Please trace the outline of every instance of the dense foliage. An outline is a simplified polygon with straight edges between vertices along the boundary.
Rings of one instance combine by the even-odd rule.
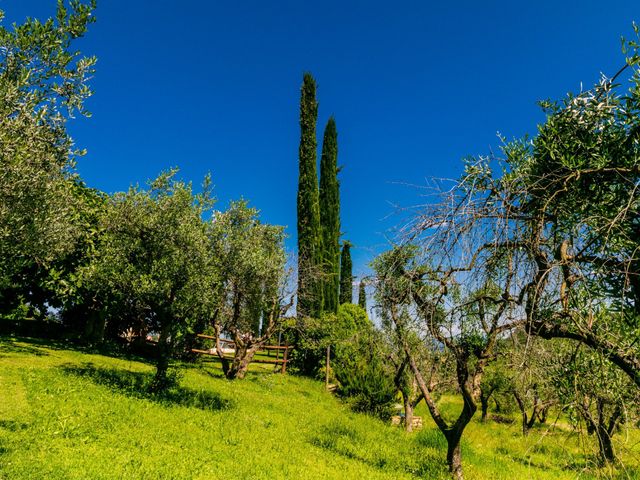
[[[72,248],[82,226],[77,223],[73,176],[74,159],[84,152],[76,149],[65,127],[67,118],[76,113],[87,115],[83,103],[92,94],[86,82],[92,73],[96,58],[84,57],[71,50],[73,41],[82,36],[92,21],[91,12],[94,6],[74,2],[69,10],[59,3],[56,18],[43,22],[28,18],[24,24],[10,28],[0,25],[0,252],[0,311],[9,314],[17,308],[26,314],[44,315],[38,282],[46,275],[46,268]]]
[[[108,318],[119,318],[135,322],[128,327],[136,330],[140,336],[152,331],[159,332],[157,386],[161,390],[165,384],[169,359],[175,345],[211,307],[208,303],[218,279],[212,265],[205,223],[202,218],[211,205],[207,184],[202,194],[193,195],[191,185],[172,179],[175,172],[168,172],[152,182],[148,191],[133,187],[127,192],[114,195],[108,202],[102,221],[103,234],[93,262],[82,271],[86,282],[91,284],[98,297],[109,299],[103,307]],[[128,325],[120,323],[120,329]]]
[[[384,345],[379,337],[379,333],[371,329],[359,331],[350,341],[339,346],[336,353],[335,370],[336,379],[339,383],[339,393],[346,398],[355,411],[364,412],[384,420],[388,419],[394,412],[393,406],[396,400],[397,391],[393,379],[393,373],[383,359],[385,355]]]
[[[191,185],[177,179],[177,171],[163,173],[146,188],[137,187],[110,195],[88,188],[74,172],[75,159],[84,152],[76,149],[66,129],[66,121],[76,113],[88,115],[82,104],[91,94],[88,84],[96,58],[85,58],[72,49],[72,41],[82,36],[93,19],[94,3],[70,2],[69,8],[60,0],[55,18],[42,22],[31,19],[10,29],[0,27],[0,162],[0,315],[10,319],[48,318],[90,343],[124,340],[139,347],[156,342],[157,373],[152,388],[161,391],[169,385],[168,369],[171,357],[184,354],[194,343],[193,334],[213,325],[238,338],[237,357],[248,363],[252,357],[243,354],[242,338],[260,333],[263,344],[270,338],[290,304],[281,301],[286,276],[283,228],[261,224],[256,211],[248,208],[244,202],[234,203],[227,212],[214,212],[209,178],[197,194]],[[231,307],[233,314],[223,322],[219,321]]]
[[[323,266],[323,312],[335,313],[338,308],[339,278],[340,272],[340,204],[337,157],[338,149],[336,124],[334,118],[330,117],[325,128],[322,147],[322,153],[320,167],[320,185],[319,192],[320,214],[320,224],[322,236]]]
[[[322,235],[320,227],[319,192],[317,170],[317,149],[316,128],[318,109],[318,104],[316,100],[316,83],[311,74],[305,73],[301,90],[300,111],[300,125],[301,133],[299,151],[299,178],[297,198],[298,267],[298,292],[297,311],[299,317],[310,316],[319,316],[322,310],[323,301],[322,294],[323,290],[322,275]]]
[[[265,224],[259,220],[258,211],[247,206],[246,201],[233,202],[226,212],[216,212],[215,221],[210,225],[209,234],[213,265],[218,281],[208,295],[214,302],[211,323],[215,330],[217,339],[216,350],[221,360],[227,378],[242,378],[256,351],[263,346],[275,332],[292,303],[292,299],[287,303],[285,296],[286,284],[288,279],[284,246],[284,231],[282,227]],[[230,366],[221,349],[220,340],[222,333],[232,337],[235,344],[234,359]]]

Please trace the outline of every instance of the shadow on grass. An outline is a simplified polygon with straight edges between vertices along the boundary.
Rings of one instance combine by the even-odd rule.
[[[4,429],[13,432],[19,431],[28,428],[28,424],[25,423],[12,420],[0,420],[0,429]]]
[[[74,345],[71,341],[63,339],[58,339],[40,338],[25,336],[17,336],[13,337],[9,337],[13,340],[20,342],[28,343],[33,346],[43,347],[54,350],[65,350],[74,348]]]
[[[204,390],[196,390],[176,385],[156,394],[149,389],[153,379],[153,374],[119,369],[113,369],[96,366],[91,363],[86,363],[81,366],[69,365],[64,365],[60,367],[65,374],[88,379],[99,385],[106,386],[115,392],[135,398],[150,400],[166,406],[176,405],[201,409],[201,410],[218,411],[227,410],[233,407],[232,401],[224,398],[218,393]]]
[[[5,356],[8,354],[24,354],[38,356],[47,356],[50,354],[37,346],[27,344],[19,344],[16,342],[26,342],[33,343],[29,340],[21,339],[3,339],[0,342],[0,356]]]
[[[407,444],[407,449],[399,454],[390,454],[386,451],[373,448],[364,447],[365,442],[360,433],[353,427],[336,422],[325,426],[310,440],[311,444],[335,454],[364,464],[373,468],[388,472],[393,471],[407,473],[420,478],[448,478],[447,467],[445,460],[446,449],[442,456],[435,456],[430,452],[426,452],[421,448],[416,449]]]
[[[183,368],[196,370],[203,373],[211,378],[220,379],[226,378],[223,372],[220,360],[204,357],[197,359],[193,364],[185,364]],[[279,374],[279,369],[276,371],[266,368],[261,367],[261,364],[251,363],[244,379],[255,382],[260,381],[264,378],[275,374]]]
[[[32,354],[38,356],[46,356],[51,354],[45,350],[69,350],[78,351],[84,353],[103,353],[97,347],[89,347],[83,344],[76,339],[56,339],[35,337],[14,335],[0,335],[0,354],[7,352],[12,353],[19,353]],[[103,350],[108,349],[105,346]]]
[[[4,335],[0,334],[0,357],[4,353],[17,353],[32,354],[38,356],[45,356],[50,354],[45,350],[70,350],[88,354],[97,354],[114,358],[119,358],[142,363],[153,365],[155,360],[152,355],[144,355],[134,350],[131,345],[119,342],[111,341],[106,341],[90,345],[77,338],[57,339],[44,338],[24,336]]]

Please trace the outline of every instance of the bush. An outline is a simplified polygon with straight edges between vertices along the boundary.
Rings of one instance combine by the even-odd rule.
[[[325,370],[326,347],[331,346],[332,350],[341,348],[343,344],[352,342],[355,337],[361,332],[370,330],[372,325],[364,309],[354,304],[343,304],[339,306],[337,314],[325,314],[319,319],[308,317],[303,319],[296,326],[296,347],[290,359],[290,366],[304,375],[324,378]]]
[[[366,413],[384,420],[388,420],[394,411],[393,407],[396,396],[396,388],[393,381],[393,375],[381,359],[381,354],[376,336],[376,331],[362,332],[350,345],[344,345],[337,350],[334,371],[339,384],[339,393],[347,399],[353,410]]]

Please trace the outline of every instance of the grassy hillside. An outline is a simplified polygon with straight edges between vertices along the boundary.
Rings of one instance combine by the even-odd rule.
[[[347,407],[323,390],[322,383],[292,376],[272,375],[268,370],[255,367],[244,381],[228,382],[214,363],[186,366],[179,386],[160,399],[139,394],[154,368],[140,361],[79,351],[66,344],[0,337],[0,478],[6,479],[219,478],[263,479],[270,478],[331,479],[373,479],[448,478],[444,462],[444,441],[430,422],[417,434],[406,434],[400,429],[349,411]],[[639,479],[640,437],[637,431],[620,434],[618,446],[624,465],[615,472],[599,470],[594,465],[592,438],[583,443],[562,427],[535,429],[527,439],[521,436],[517,425],[472,423],[462,447],[467,479],[546,479],[610,477]]]

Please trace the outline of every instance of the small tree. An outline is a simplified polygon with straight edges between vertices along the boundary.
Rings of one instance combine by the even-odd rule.
[[[404,423],[405,431],[412,432],[413,428],[414,411],[417,406],[424,398],[419,389],[414,375],[409,364],[410,359],[405,350],[405,341],[414,354],[412,358],[420,360],[423,371],[429,371],[429,376],[427,380],[433,391],[440,376],[439,368],[442,364],[441,359],[437,354],[433,355],[427,349],[421,348],[421,342],[419,337],[411,332],[405,332],[401,335],[398,334],[397,325],[390,323],[388,316],[381,312],[383,320],[383,330],[387,341],[386,348],[386,360],[393,368],[394,373],[393,377],[397,392],[399,392],[402,398],[404,413]],[[404,311],[401,315],[407,315]],[[401,324],[407,324],[404,320]]]
[[[512,333],[510,348],[506,348],[505,358],[508,363],[508,367],[512,373],[507,389],[513,397],[521,414],[522,434],[527,435],[536,422],[545,423],[549,408],[555,404],[557,398],[554,387],[551,382],[551,376],[547,366],[550,360],[555,355],[551,345],[544,345],[540,339],[527,336],[523,330]]]
[[[495,362],[486,370],[481,382],[480,388],[481,419],[482,423],[486,421],[487,417],[490,400],[494,399],[495,404],[499,404],[496,398],[499,394],[504,394],[510,391],[510,379],[512,372],[505,366],[504,362]]]
[[[94,260],[82,273],[94,290],[114,299],[113,303],[106,306],[107,316],[117,317],[123,306],[130,305],[145,323],[148,329],[159,333],[157,352],[157,369],[152,390],[162,390],[170,384],[167,372],[175,347],[197,319],[209,310],[208,299],[217,279],[211,265],[205,223],[202,218],[212,205],[208,180],[204,186],[204,193],[194,195],[190,184],[175,180],[176,170],[161,174],[146,191],[135,186],[125,193],[119,193],[110,198],[102,221],[103,235]]]
[[[582,421],[586,424],[587,432],[597,438],[599,456],[602,463],[613,463],[616,459],[612,439],[620,426],[639,412],[640,395],[628,377],[605,358],[603,354],[594,352],[579,344],[572,345],[565,342],[559,346],[560,354],[547,360],[547,366],[551,373],[550,377],[562,404],[570,412],[570,417],[576,426]]]
[[[233,202],[227,211],[217,213],[209,228],[212,261],[220,279],[213,293],[216,303],[212,318],[212,324],[216,334],[216,351],[221,360],[224,372],[228,379],[243,378],[255,354],[273,335],[281,323],[282,318],[292,305],[293,297],[287,302],[283,301],[287,277],[283,227],[262,224],[258,217],[258,211],[247,206],[246,201]],[[231,335],[235,344],[234,360],[230,363],[225,357],[221,345],[221,338],[224,333]]]
[[[509,257],[487,260],[487,265],[497,282],[477,285],[468,280],[466,288],[454,279],[455,274],[466,269],[448,263],[452,258],[459,261],[459,255],[440,257],[435,256],[441,247],[426,253],[432,261],[438,259],[441,263],[435,267],[418,259],[419,249],[412,245],[404,245],[382,254],[373,262],[377,290],[376,295],[381,312],[395,328],[399,341],[403,347],[410,367],[434,421],[447,440],[447,463],[454,478],[463,479],[460,442],[465,429],[476,412],[481,393],[480,385],[486,366],[496,358],[499,337],[519,324],[512,316],[513,300],[509,293],[514,271]],[[423,373],[409,342],[409,332],[417,336],[426,330],[428,335],[422,339],[425,346],[435,351],[445,349],[442,356],[448,356],[455,367],[455,380],[463,402],[463,407],[455,419],[447,421],[435,400],[435,388],[441,388],[442,384],[431,384]]]

